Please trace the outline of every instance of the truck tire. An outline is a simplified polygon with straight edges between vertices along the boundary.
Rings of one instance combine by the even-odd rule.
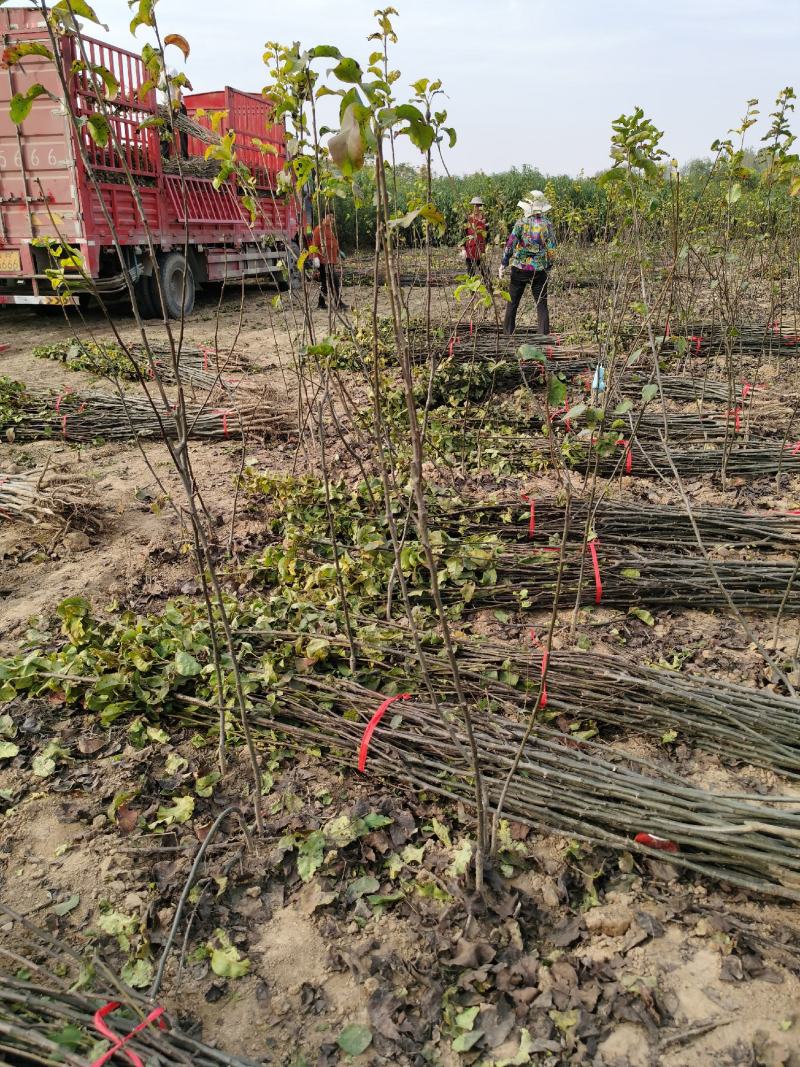
[[[170,252],[159,257],[158,267],[162,293],[167,315],[173,319],[180,319],[182,315],[187,318],[194,309],[196,289],[194,276],[191,267],[182,253]],[[151,280],[151,291],[156,311],[161,315],[161,298],[154,274]]]

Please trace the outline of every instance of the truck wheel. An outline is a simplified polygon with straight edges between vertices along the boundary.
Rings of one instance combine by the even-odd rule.
[[[189,316],[194,308],[195,300],[195,281],[191,268],[182,254],[178,252],[170,252],[159,258],[159,271],[162,294],[167,314],[172,319],[180,319],[182,315]],[[151,281],[151,290],[156,310],[160,315],[161,299],[154,275]]]

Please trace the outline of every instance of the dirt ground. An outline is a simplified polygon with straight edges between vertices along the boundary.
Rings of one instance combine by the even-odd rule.
[[[160,1000],[208,1043],[259,1062],[297,1067],[332,1064],[591,1064],[596,1067],[800,1067],[800,909],[687,876],[665,861],[644,861],[513,827],[515,877],[476,902],[447,875],[449,853],[431,827],[442,819],[456,836],[470,815],[337,768],[316,755],[280,753],[267,801],[268,835],[249,846],[236,819],[228,819],[210,856],[208,885],[192,905],[195,928],[209,938],[221,927],[250,964],[249,974],[236,980],[215,976],[191,937],[168,972]],[[96,933],[97,914],[110,910],[142,918],[155,951],[163,944],[196,848],[211,824],[212,814],[158,836],[135,829],[137,817],[152,818],[162,796],[214,768],[214,752],[192,744],[192,726],[169,725],[169,745],[151,738],[137,748],[122,730],[103,732],[90,714],[68,716],[57,700],[19,710],[22,754],[42,736],[57,736],[76,753],[55,776],[39,781],[23,768],[0,770],[1,787],[13,800],[0,817],[0,900],[65,939],[88,938],[116,960],[114,940]],[[153,472],[179,500],[179,484],[162,443],[76,445],[57,439],[0,446],[0,473],[47,464],[87,475],[106,510],[106,527],[100,535],[0,523],[0,651],[16,652],[31,621],[50,614],[63,598],[81,593],[104,612],[120,605],[153,612],[172,595],[196,591],[195,573],[180,522],[162,495]],[[595,648],[652,662],[684,651],[683,668],[760,686],[769,681],[760,654],[735,620],[717,611],[660,612],[652,629],[609,609],[581,621]],[[302,332],[297,297],[276,308],[273,294],[249,289],[242,300],[205,295],[185,328],[186,341],[236,349],[249,363],[248,382],[264,401],[297,417],[297,383],[290,337]],[[223,542],[232,526],[236,479],[244,458],[267,471],[304,471],[307,461],[295,428],[273,440],[202,442],[192,446],[192,468]],[[103,384],[32,354],[34,346],[79,334],[109,335],[99,311],[87,311],[85,324],[18,309],[2,309],[0,375],[56,390]],[[302,884],[283,841],[295,831],[377,811],[392,821],[329,856],[314,879]],[[725,492],[699,481],[691,486],[693,500],[788,509],[799,505],[797,484],[787,480],[778,499],[772,484],[732,485]],[[705,787],[745,790],[749,772],[708,761],[695,766],[696,780]],[[467,1032],[450,1008],[474,1012],[490,1052],[454,1051],[453,1036]],[[240,803],[249,789],[245,756],[238,751],[215,804]],[[372,1044],[352,1059],[336,1043],[345,1026],[370,1027]],[[365,894],[352,890],[354,876],[375,878],[390,903],[367,906]],[[235,519],[233,543],[249,544],[259,528],[252,511]],[[474,631],[516,642],[524,631],[489,618]],[[450,321],[464,313],[445,292],[434,291],[434,313]],[[565,327],[577,316],[582,296],[574,294],[552,309]],[[135,817],[126,829],[108,819],[109,805],[119,796]],[[116,321],[123,339],[137,339],[137,325],[124,310]],[[787,648],[800,640],[800,623],[789,618],[780,631]],[[771,642],[772,620],[753,617],[752,634]],[[322,338],[333,325],[326,312],[314,310],[315,331]],[[389,877],[383,862],[393,854],[405,855],[401,874]],[[350,289],[346,301],[366,311],[367,290]],[[556,627],[556,645],[567,640],[569,612]],[[76,903],[60,915],[53,907],[76,897]],[[164,328],[149,324],[150,337],[162,338]],[[169,753],[182,757],[185,765],[166,764]],[[649,484],[637,491],[659,497]]]

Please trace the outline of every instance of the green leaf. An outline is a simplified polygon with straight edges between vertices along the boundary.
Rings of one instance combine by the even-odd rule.
[[[298,874],[304,883],[309,882],[324,861],[325,835],[321,830],[315,830],[299,845],[297,864]]]
[[[641,576],[641,572],[634,568],[624,568],[621,572],[622,576],[631,579],[639,579]]]
[[[180,649],[176,652],[175,659],[175,668],[178,674],[185,677],[194,677],[200,674],[203,668],[196,658],[184,650]]]
[[[741,185],[738,183],[734,183],[729,190],[727,194],[726,199],[729,205],[732,206],[738,202],[742,195]]]
[[[464,1032],[454,1039],[452,1046],[453,1051],[458,1052],[468,1052],[483,1036],[483,1030],[475,1030],[470,1032]]]
[[[78,894],[74,894],[64,901],[58,903],[52,907],[53,913],[59,917],[62,917],[67,914],[78,906],[80,902],[80,897]]]
[[[673,729],[665,732],[661,737],[661,742],[664,744],[671,744],[677,739],[678,735],[677,731]]]
[[[435,817],[433,817],[431,821],[431,826],[435,835],[445,847],[451,847],[451,840],[448,828]]]
[[[74,1024],[69,1023],[64,1026],[62,1030],[55,1032],[49,1032],[47,1035],[49,1039],[58,1045],[71,1051],[76,1052],[80,1050],[84,1043],[86,1038],[85,1032]]]
[[[344,57],[340,61],[331,71],[337,79],[347,83],[356,84],[360,82],[363,74],[362,70],[359,64],[355,59],[348,57]]]
[[[541,348],[528,344],[523,344],[517,350],[517,355],[520,361],[532,361],[547,364],[547,355]]]
[[[380,887],[380,882],[375,877],[366,875],[357,879],[348,886],[347,893],[348,898],[352,900],[356,900],[367,894],[376,894]]]
[[[464,838],[455,848],[452,854],[453,858],[447,873],[454,877],[460,877],[464,875],[468,869],[472,858],[473,848],[473,844],[468,838]]]
[[[646,609],[638,607],[631,607],[629,610],[629,614],[638,618],[648,626],[653,626],[655,621],[654,616]]]
[[[480,1011],[480,1006],[473,1006],[456,1015],[455,1018],[455,1025],[460,1029],[470,1031],[474,1028],[474,1023]]]
[[[220,929],[216,929],[214,936],[216,943],[209,941],[208,945],[211,955],[211,969],[217,975],[225,978],[236,979],[244,976],[249,972],[251,964],[249,960],[243,957],[231,943],[226,933]]]
[[[37,83],[29,88],[24,94],[17,93],[12,98],[9,109],[9,114],[12,122],[19,126],[29,114],[31,110],[34,100],[41,95],[47,94],[47,90],[41,84]]]
[[[27,42],[18,42],[5,49],[0,60],[1,65],[10,66],[15,65],[22,58],[26,56],[35,55],[42,56],[52,61],[54,59],[52,51],[45,45],[42,42],[31,41]]]
[[[558,1030],[564,1033],[578,1025],[580,1017],[580,1013],[576,1008],[569,1011],[562,1011],[552,1010],[547,1013],[556,1026]]]
[[[103,27],[107,32],[110,28],[100,21],[93,9],[85,0],[60,0],[51,9],[51,14],[68,25],[73,25],[75,17],[83,18]]]
[[[93,141],[100,147],[106,147],[110,139],[110,126],[105,116],[98,114],[91,114],[86,121],[88,130]]]
[[[51,756],[43,753],[38,755],[32,760],[31,769],[33,774],[38,777],[46,778],[53,774],[56,768],[56,764],[55,759]]]
[[[633,406],[633,402],[630,398],[626,398],[621,403],[617,405],[613,412],[614,415],[621,416],[625,414],[631,410]]]
[[[164,744],[168,743],[170,739],[169,736],[163,728],[148,726],[145,731],[147,739],[155,743]]]
[[[195,789],[198,795],[202,797],[210,797],[213,792],[213,788],[221,777],[221,772],[215,771],[197,779],[195,785]]]
[[[0,715],[0,738],[11,738],[16,737],[17,729],[10,714]]]
[[[19,751],[19,747],[15,743],[8,741],[0,741],[0,759],[10,759],[18,755]]]
[[[133,989],[143,989],[149,987],[152,982],[154,975],[154,969],[152,961],[148,959],[138,959],[133,961],[129,960],[123,966],[121,972],[122,979]]]
[[[533,1046],[533,1042],[530,1033],[528,1029],[523,1028],[520,1032],[520,1045],[518,1051],[513,1057],[495,1061],[495,1067],[523,1067],[531,1063],[531,1053]]]
[[[659,391],[657,383],[650,383],[642,387],[641,396],[643,403],[649,403],[657,396]]]
[[[548,383],[548,394],[547,399],[548,405],[552,408],[560,408],[564,406],[567,394],[567,385],[555,375],[550,375]]]
[[[187,795],[177,799],[174,805],[170,807],[162,806],[158,808],[156,819],[151,826],[154,827],[162,823],[166,825],[181,824],[185,823],[194,815],[195,801],[194,796]]]
[[[373,1038],[372,1032],[367,1026],[360,1024],[350,1024],[344,1028],[337,1038],[337,1044],[344,1053],[353,1057],[359,1056],[371,1045]]]
[[[393,819],[389,817],[375,813],[368,813],[363,820],[368,829],[371,831],[390,825],[393,821]]]
[[[179,773],[188,768],[188,760],[173,751],[167,757],[165,768],[168,775],[173,775]]]

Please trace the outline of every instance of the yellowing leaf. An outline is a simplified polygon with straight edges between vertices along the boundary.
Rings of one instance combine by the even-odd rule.
[[[215,941],[208,942],[208,948],[211,954],[211,969],[217,975],[225,978],[236,979],[244,976],[249,972],[251,964],[249,960],[242,957],[238,950],[231,943],[226,933],[220,929],[216,929],[214,936]]]
[[[169,825],[186,823],[193,816],[195,805],[195,799],[190,795],[188,795],[177,799],[174,805],[170,807],[161,806],[158,810],[156,819],[151,827],[161,824]]]
[[[188,59],[190,52],[190,47],[187,41],[182,35],[173,33],[165,36],[164,39],[164,47],[172,45],[180,49],[185,59]]]
[[[354,105],[350,104],[345,110],[339,132],[331,137],[328,142],[328,150],[335,165],[347,176],[362,168],[364,161],[365,147],[359,123],[356,117]]]

